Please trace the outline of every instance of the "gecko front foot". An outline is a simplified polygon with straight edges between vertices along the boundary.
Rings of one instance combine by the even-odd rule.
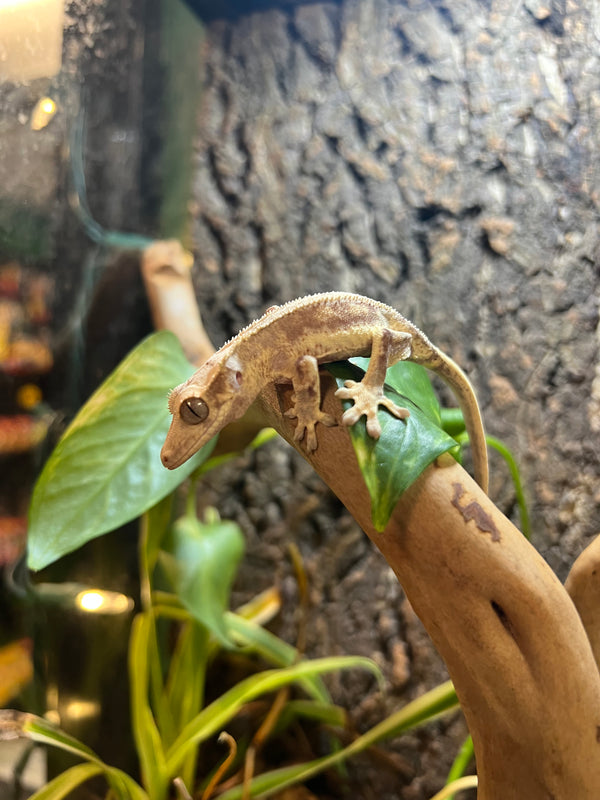
[[[406,419],[410,414],[409,410],[396,404],[385,396],[382,387],[349,380],[345,382],[344,387],[337,390],[335,396],[343,400],[354,400],[354,405],[345,411],[341,420],[342,424],[352,427],[364,414],[367,418],[366,425],[367,432],[373,439],[378,439],[381,434],[381,427],[377,415],[378,407],[383,406],[398,419]]]

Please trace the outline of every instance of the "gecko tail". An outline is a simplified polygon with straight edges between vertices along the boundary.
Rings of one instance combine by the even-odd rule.
[[[489,488],[489,467],[486,437],[481,412],[474,389],[467,376],[457,363],[447,356],[438,351],[437,355],[441,356],[441,360],[431,367],[444,381],[452,390],[458,400],[465,422],[466,429],[471,447],[475,479],[485,493],[488,494]]]

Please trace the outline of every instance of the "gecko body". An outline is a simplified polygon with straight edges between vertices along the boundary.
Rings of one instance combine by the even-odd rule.
[[[293,405],[286,415],[297,420],[294,439],[304,442],[309,452],[317,448],[316,424],[335,425],[335,420],[320,409],[319,365],[358,356],[371,356],[369,366],[361,382],[349,381],[335,393],[337,397],[354,400],[354,405],[344,412],[341,423],[352,426],[363,414],[367,419],[367,432],[375,439],[382,433],[376,413],[380,405],[399,418],[406,418],[410,413],[384,396],[383,387],[386,369],[398,360],[409,360],[431,369],[452,388],[463,412],[472,447],[476,478],[486,492],[488,481],[487,451],[482,421],[474,391],[468,379],[457,364],[440,350],[414,325],[391,307],[363,296],[338,291],[312,295],[274,307],[227,342],[186,381],[170,392],[169,405],[173,418],[161,455],[164,466],[172,469],[182,464],[224,427],[244,414],[268,383],[292,383]]]

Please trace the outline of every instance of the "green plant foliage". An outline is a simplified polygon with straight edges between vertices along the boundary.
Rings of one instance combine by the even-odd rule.
[[[469,734],[460,749],[449,771],[447,779],[446,786],[452,785],[458,780],[463,777],[467,769],[474,758],[474,746],[472,738]],[[447,800],[454,800],[454,794],[450,794]]]
[[[264,694],[269,693],[306,678],[340,669],[359,668],[368,670],[381,680],[380,671],[372,660],[361,657],[340,657],[317,658],[309,661],[302,661],[290,667],[260,672],[241,681],[207,706],[182,730],[177,739],[166,752],[167,772],[172,775],[176,775],[188,751],[196,744],[220,732],[231,718],[246,704]]]
[[[359,465],[371,497],[373,523],[377,531],[383,531],[400,496],[439,455],[456,447],[456,442],[442,430],[439,405],[425,368],[410,362],[400,361],[387,370],[385,394],[398,405],[408,407],[411,415],[405,420],[398,419],[385,410],[380,410],[379,415],[382,431],[380,438],[375,440],[367,434],[364,417],[349,429],[351,438]],[[361,380],[368,363],[368,359],[353,359],[351,364],[337,363],[328,367],[340,387],[346,379]],[[350,407],[353,403],[347,400],[343,406]]]
[[[13,739],[16,734],[38,743],[53,746],[79,757],[86,763],[65,771],[33,795],[31,800],[59,800],[95,774],[103,773],[110,787],[113,796],[119,800],[148,800],[148,796],[144,791],[127,773],[106,764],[88,747],[42,718],[31,714],[9,711],[0,711],[0,740],[5,737]]]
[[[251,783],[249,797],[267,798],[290,786],[305,782],[321,771],[337,766],[349,758],[380,742],[397,736],[458,707],[458,700],[451,682],[447,681],[408,704],[357,738],[346,747],[331,754],[312,761],[285,767],[265,773],[254,778]],[[238,786],[220,796],[221,800],[241,800],[245,790]]]
[[[187,379],[194,369],[185,358],[176,337],[170,332],[160,332],[150,336],[132,351],[83,406],[53,451],[36,484],[30,508],[28,540],[28,566],[37,571],[89,541],[138,516],[172,491],[209,455],[214,445],[210,443],[178,470],[165,470],[160,461],[159,453],[170,423],[166,400],[168,391],[175,385]]]
[[[224,646],[233,646],[224,619],[224,613],[228,610],[230,590],[244,551],[244,538],[238,525],[228,521],[202,522],[189,513],[177,520],[172,527],[161,559],[174,590],[183,605],[198,622],[202,623]]]
[[[30,567],[39,569],[91,539],[143,514],[140,542],[141,611],[134,619],[130,636],[129,667],[132,730],[140,762],[142,783],[101,761],[91,749],[39,718],[22,714],[17,725],[20,734],[70,752],[85,762],[65,771],[35,795],[35,800],[60,800],[91,777],[103,773],[114,800],[168,800],[175,777],[197,794],[199,747],[222,730],[244,705],[293,683],[305,691],[309,699],[290,698],[284,707],[272,735],[302,716],[335,727],[344,725],[345,712],[333,704],[320,676],[335,669],[367,668],[380,678],[380,672],[370,659],[341,657],[299,661],[299,652],[254,621],[262,614],[260,602],[237,615],[228,610],[231,587],[245,547],[238,525],[220,521],[214,512],[202,522],[195,517],[195,487],[189,492],[187,513],[172,523],[174,489],[195,469],[196,476],[221,460],[208,461],[213,442],[175,472],[163,469],[158,456],[169,422],[165,396],[170,388],[186,379],[193,371],[173,334],[161,333],[149,337],[130,354],[83,407],[53,452],[36,486],[30,512]],[[401,492],[440,454],[457,445],[440,427],[440,409],[425,370],[403,362],[388,370],[389,396],[412,411],[407,422],[380,412],[383,434],[377,443],[368,436],[361,421],[350,432],[372,499],[375,525],[382,530]],[[251,783],[251,797],[272,795],[387,738],[392,737],[456,707],[458,701],[449,682],[402,709],[345,747],[324,757],[257,776]],[[233,646],[257,655],[276,667],[247,677],[205,705],[205,671],[220,647]],[[344,363],[331,367],[340,381],[362,376],[359,366]],[[222,797],[241,797],[243,790],[239,786]],[[174,592],[164,591],[165,576]],[[15,717],[5,719],[14,732]],[[0,739],[4,721],[0,711]]]
[[[70,768],[66,770],[52,780],[32,796],[37,800],[61,800],[67,796],[83,783],[97,775],[101,775],[103,771],[101,766],[91,763],[82,763]]]
[[[147,635],[151,621],[148,613],[136,617],[133,634],[135,641],[130,657],[130,674],[134,679],[132,687],[134,724],[145,790],[127,774],[102,762],[94,752],[70,735],[66,734],[43,719],[29,714],[21,714],[15,721],[15,712],[9,712],[5,722],[0,711],[0,738],[5,728],[13,738],[16,732],[35,741],[56,747],[73,754],[94,765],[95,769],[63,772],[56,780],[52,788],[56,793],[45,796],[46,787],[35,796],[35,800],[58,800],[75,787],[78,777],[80,783],[100,771],[105,775],[114,796],[120,800],[165,800],[172,780],[179,775],[187,755],[201,742],[220,731],[242,706],[260,696],[305,679],[340,669],[356,668],[367,669],[381,680],[379,668],[369,659],[358,657],[332,657],[303,662],[281,669],[264,671],[246,678],[206,707],[187,724],[172,745],[165,752],[146,697],[148,668],[146,651]],[[138,669],[142,674],[141,679],[136,673]]]

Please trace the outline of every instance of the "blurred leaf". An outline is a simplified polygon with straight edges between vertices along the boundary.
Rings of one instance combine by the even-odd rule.
[[[28,639],[23,639],[3,646],[0,650],[0,705],[3,706],[32,680],[33,676],[32,649],[32,642]]]
[[[198,743],[223,729],[226,724],[240,709],[243,705],[266,693],[273,692],[293,682],[334,670],[353,668],[363,668],[380,677],[380,671],[371,660],[359,657],[331,657],[302,662],[287,668],[265,671],[251,676],[241,681],[206,707],[181,732],[178,738],[167,753],[167,766],[170,774],[177,774],[180,766],[188,751]]]
[[[202,523],[195,516],[185,515],[174,523],[161,559],[166,572],[180,601],[193,617],[207,628],[226,646],[233,646],[224,621],[224,614],[228,609],[231,586],[244,551],[244,538],[236,523],[218,521]]]
[[[156,650],[152,646],[154,634],[154,620],[151,612],[142,612],[134,618],[131,631],[128,662],[131,698],[131,721],[136,748],[140,763],[142,779],[151,797],[162,797],[168,784],[168,775],[166,770],[163,744],[149,704],[150,659],[156,656]]]
[[[476,789],[478,785],[478,779],[476,775],[470,775],[458,779],[449,784],[444,787],[429,800],[452,800],[456,793],[471,789]]]
[[[107,765],[87,746],[42,718],[31,714],[7,710],[0,712],[0,741],[17,737],[23,737],[42,744],[53,746],[70,753],[88,762],[104,774],[114,796],[120,800],[149,800],[148,796],[144,791],[131,777],[121,770]],[[42,794],[42,800],[49,800],[46,796]],[[59,794],[48,796],[52,798],[61,796]],[[57,778],[59,791],[60,782]]]
[[[458,707],[458,701],[451,682],[447,681],[413,701],[356,739],[348,746],[331,754],[312,761],[285,767],[262,774],[253,779],[250,786],[250,797],[266,798],[280,792],[285,788],[308,780],[319,772],[340,764],[349,758],[380,742],[399,735]],[[241,800],[244,790],[243,786],[237,786],[219,795],[219,800]]]
[[[467,768],[474,758],[474,744],[471,736],[468,735],[462,745],[449,771],[447,778],[446,785],[450,785],[463,776]],[[453,800],[455,794],[451,794],[448,800]]]
[[[344,708],[330,703],[317,702],[303,699],[291,700],[286,703],[282,710],[277,723],[277,730],[280,731],[286,728],[290,723],[298,718],[303,718],[324,724],[332,727],[345,728],[348,722],[348,713]]]
[[[360,468],[371,497],[373,523],[377,531],[383,531],[400,496],[438,456],[457,446],[456,442],[441,429],[439,405],[425,369],[411,362],[400,361],[387,371],[385,393],[393,402],[410,410],[410,417],[401,421],[385,410],[380,410],[378,416],[382,429],[381,437],[377,441],[367,434],[364,416],[349,429],[351,438]],[[366,366],[368,359],[354,359],[352,364],[341,362],[327,366],[340,387],[349,379],[360,381],[365,373],[357,364]],[[344,408],[350,408],[352,401],[344,401]]]
[[[28,566],[37,571],[88,541],[120,526],[138,516],[168,494],[210,454],[215,442],[210,443],[178,470],[170,471],[162,466],[159,455],[170,421],[166,399],[169,390],[189,377],[195,369],[185,358],[176,337],[171,333],[164,331],[150,336],[132,351],[83,406],[53,451],[35,487],[30,509],[28,540]]]
[[[223,615],[228,636],[241,648],[250,653],[257,654],[269,664],[279,667],[287,667],[297,662],[302,656],[297,649],[252,620],[240,614],[228,611]],[[187,611],[180,606],[175,595],[160,594],[160,605],[155,605],[154,610],[156,617],[175,620],[181,623],[188,624],[193,621],[198,624]],[[326,703],[330,702],[330,696],[321,678],[318,675],[299,679],[298,683],[306,693],[317,701]],[[218,649],[218,642],[214,639],[210,639],[207,648],[208,661],[214,657]],[[204,669],[203,663],[199,668]],[[171,601],[166,600],[170,597]]]
[[[227,612],[225,616],[225,623],[229,634],[236,642],[238,646],[243,646],[260,656],[268,663],[282,667],[292,666],[302,656],[297,649],[251,619],[237,613]],[[330,702],[330,696],[321,677],[317,675],[300,679],[299,683],[307,694],[319,702],[326,703]]]
[[[61,800],[83,783],[96,775],[101,774],[103,770],[99,765],[91,763],[83,763],[70,768],[60,774],[31,796],[29,800]]]
[[[91,763],[83,763],[70,768],[60,774],[31,796],[29,800],[61,800],[83,783],[88,780],[103,772],[102,768],[98,765]]]

